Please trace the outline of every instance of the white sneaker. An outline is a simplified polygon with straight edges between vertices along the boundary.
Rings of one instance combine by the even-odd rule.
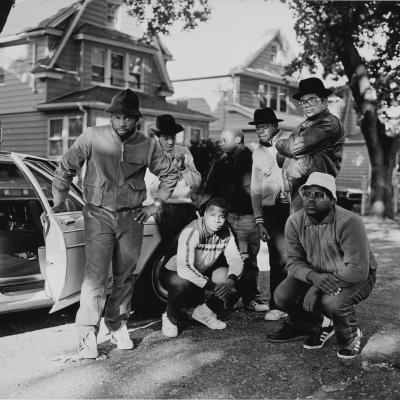
[[[86,336],[81,338],[78,347],[78,358],[83,359],[95,359],[99,357],[99,355],[97,345],[97,341],[95,333],[92,330],[88,332]]]
[[[126,324],[122,324],[120,328],[117,330],[111,331],[111,343],[116,344],[118,349],[127,350],[133,349],[134,347],[133,341],[130,339],[129,332],[128,332]]]
[[[203,304],[198,306],[194,309],[192,314],[192,318],[205,325],[211,329],[225,329],[227,325],[222,321],[218,320],[215,314],[205,305],[207,304]]]
[[[277,309],[273,309],[269,311],[268,311],[265,316],[264,319],[270,321],[275,321],[279,320],[288,316],[286,313]]]
[[[174,324],[171,322],[166,313],[163,313],[162,316],[162,332],[164,336],[169,337],[176,337],[178,334],[178,327]]]

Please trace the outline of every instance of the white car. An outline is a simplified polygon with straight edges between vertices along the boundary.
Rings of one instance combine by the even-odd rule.
[[[68,196],[67,203],[68,212],[57,214],[52,213],[51,208],[53,203],[51,184],[57,164],[53,161],[28,155],[0,151],[0,313],[5,313],[35,308],[52,306],[50,312],[57,311],[79,300],[85,264],[85,257],[82,209],[84,203],[79,188],[73,185]],[[165,258],[160,245],[160,235],[154,219],[145,223],[143,245],[138,265],[141,272],[136,279],[132,307],[138,311],[147,312],[160,311],[165,304],[166,292],[159,280]]]

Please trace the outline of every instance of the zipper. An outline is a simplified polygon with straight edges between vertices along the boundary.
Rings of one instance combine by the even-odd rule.
[[[124,150],[124,146],[122,142],[121,144],[121,157],[120,161],[122,162],[123,160]]]

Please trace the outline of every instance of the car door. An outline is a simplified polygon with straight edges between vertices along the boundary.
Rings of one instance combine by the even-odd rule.
[[[50,312],[54,312],[78,301],[83,280],[86,261],[82,209],[84,204],[78,188],[72,187],[68,195],[67,202],[68,212],[55,214],[51,210],[53,199],[51,185],[54,174],[54,164],[48,161],[30,157],[22,158],[14,154],[15,161],[29,178],[37,191],[43,206],[43,213],[41,217],[44,232],[45,250],[41,258],[41,270],[46,282],[46,292],[55,302]]]

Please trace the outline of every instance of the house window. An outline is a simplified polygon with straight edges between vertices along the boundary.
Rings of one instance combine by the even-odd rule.
[[[107,27],[115,29],[119,27],[120,8],[119,4],[117,4],[112,2],[108,2],[107,5]]]
[[[142,84],[143,62],[143,58],[137,56],[129,55],[128,72],[128,80],[129,88],[134,89],[140,89]]]
[[[111,55],[111,85],[116,86],[123,87],[125,86],[124,71],[124,55],[119,53],[116,53],[112,52]]]
[[[91,60],[92,66],[92,73],[91,80],[95,82],[103,82],[105,81],[105,77],[106,55],[106,51],[102,49],[94,48],[92,48]]]
[[[192,127],[190,130],[190,139],[191,143],[199,143],[200,139],[201,139],[202,133],[203,132],[202,128],[198,127]]]
[[[269,107],[276,111],[277,111],[278,95],[278,87],[276,86],[270,85],[269,88]]]
[[[287,88],[281,87],[279,89],[279,111],[282,112],[287,112],[287,100],[288,92]]]
[[[270,46],[268,54],[268,61],[271,62],[275,61],[278,51],[278,46],[273,44],[273,45]]]
[[[73,144],[76,139],[82,132],[82,116],[71,116],[73,117],[53,118],[49,120],[49,156],[55,157],[60,156]]]

